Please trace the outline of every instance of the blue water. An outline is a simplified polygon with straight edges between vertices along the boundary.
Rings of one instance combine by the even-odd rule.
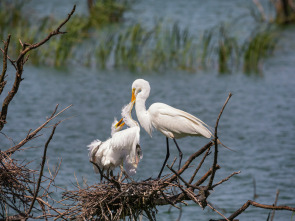
[[[88,160],[87,145],[94,139],[106,140],[110,135],[110,127],[114,117],[120,118],[121,107],[130,101],[132,82],[139,77],[150,81],[151,93],[147,103],[147,107],[156,102],[162,102],[184,110],[198,117],[213,127],[220,110],[229,92],[234,93],[221,118],[219,125],[219,139],[237,152],[233,152],[224,148],[220,149],[218,163],[222,168],[216,172],[216,182],[236,171],[242,171],[222,185],[218,186],[208,199],[219,211],[228,216],[248,200],[253,198],[253,179],[256,183],[257,203],[273,204],[275,198],[276,190],[280,190],[278,204],[286,204],[295,207],[295,173],[295,143],[294,139],[295,123],[294,113],[295,105],[295,80],[294,76],[295,64],[295,42],[289,39],[295,34],[295,28],[290,28],[281,31],[279,43],[273,55],[263,65],[263,76],[236,73],[221,76],[216,74],[216,70],[199,71],[194,74],[170,70],[162,73],[132,73],[122,70],[104,70],[75,66],[61,70],[45,67],[26,66],[22,83],[18,93],[9,108],[8,122],[2,132],[13,139],[16,143],[25,138],[29,129],[34,129],[41,125],[52,112],[58,103],[61,109],[71,104],[74,105],[57,119],[68,119],[59,125],[48,150],[48,166],[53,169],[60,158],[62,164],[55,184],[71,190],[76,181],[75,175],[82,186],[85,181],[89,186],[99,181]],[[126,15],[126,20],[136,19],[150,26],[156,17],[163,17],[168,20],[177,20],[198,32],[215,25],[222,21],[228,22],[240,15],[244,17],[245,25],[251,25],[254,19],[246,16],[248,1],[162,1],[140,1],[134,6],[134,10]],[[141,133],[141,145],[143,152],[143,158],[134,179],[139,180],[157,176],[165,156],[165,138],[155,130],[152,139],[142,128]],[[52,129],[48,127],[41,136],[26,146],[34,148],[17,153],[18,159],[36,160],[30,164],[37,169],[40,163],[44,145]],[[182,220],[205,220],[222,218],[208,207],[204,210],[190,202],[190,205],[182,208]],[[184,159],[209,141],[204,138],[187,137],[178,142],[184,153]],[[241,220],[266,220],[269,211],[252,207],[237,218]],[[179,214],[178,210],[174,208],[168,213],[169,206],[159,207],[157,220],[176,220]],[[61,5],[48,3],[47,12],[57,14],[71,7],[71,1],[66,1]],[[292,212],[276,211],[275,220],[291,220]],[[10,140],[0,134],[0,149],[5,149],[13,145]],[[200,175],[204,173],[212,163],[212,156],[209,156]],[[172,141],[170,163],[178,153]],[[39,10],[45,8],[44,4],[30,2]],[[8,80],[11,84],[14,72],[10,67]],[[246,32],[247,26],[241,28],[241,33]],[[200,159],[196,159],[196,166]]]

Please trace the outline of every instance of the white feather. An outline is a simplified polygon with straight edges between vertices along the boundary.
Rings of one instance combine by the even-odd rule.
[[[139,145],[140,135],[140,129],[138,123],[132,119],[131,113],[134,103],[131,102],[122,108],[122,116],[125,123],[129,128],[122,130],[122,126],[117,127],[115,126],[118,122],[115,118],[112,127],[112,137],[103,142],[97,140],[88,145],[90,158],[103,170],[108,169],[112,170],[119,166],[123,164],[125,169],[127,173],[131,175],[136,173],[136,169],[139,161],[138,159],[143,156],[137,156],[137,145]],[[98,168],[94,167],[95,172],[98,172]]]

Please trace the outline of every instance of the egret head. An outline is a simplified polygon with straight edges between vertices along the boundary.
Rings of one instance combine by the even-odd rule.
[[[117,132],[120,131],[125,124],[123,121],[123,117],[121,120],[117,121],[117,119],[115,118],[113,123],[112,124],[111,131],[111,135],[112,135]]]
[[[138,79],[134,81],[132,85],[132,95],[131,102],[135,101],[137,97],[138,93],[139,95],[140,93],[143,98],[147,98],[149,95],[150,91],[150,87],[149,82],[143,79]]]

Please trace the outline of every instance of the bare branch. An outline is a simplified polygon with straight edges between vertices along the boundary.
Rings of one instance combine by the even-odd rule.
[[[189,166],[194,159],[199,156],[213,145],[213,142],[209,141],[211,142],[208,143],[203,147],[189,157],[189,158],[182,167],[179,171],[178,174],[181,175]],[[174,175],[170,178],[169,177],[169,182],[170,182],[176,178],[178,176]]]
[[[227,177],[223,179],[217,183],[213,185],[212,184],[212,188],[214,188],[219,185],[228,180],[233,176],[240,173],[242,171],[237,171],[239,172],[234,172],[230,175]]]
[[[220,215],[227,221],[229,221],[229,219],[228,219],[222,214],[211,205],[211,204],[207,202],[207,204],[212,210],[216,212]]]
[[[195,177],[202,165],[209,153],[211,146],[207,149],[207,150],[204,156],[200,162],[198,166],[195,170],[191,178],[190,177],[190,181],[187,183],[191,184],[193,181]]]
[[[41,166],[39,174],[39,176],[36,189],[35,190],[34,196],[29,209],[26,213],[26,217],[28,217],[30,214],[34,206],[35,201],[39,192],[40,184],[41,184],[41,180],[43,176],[43,171],[45,163],[47,151],[48,146],[53,137],[55,130],[59,123],[59,122],[55,124],[53,128],[50,136],[47,141],[45,145],[44,150]]]
[[[25,55],[30,51],[39,47],[45,43],[50,40],[50,38],[56,35],[60,34],[64,34],[67,32],[63,32],[59,30],[69,21],[71,17],[74,13],[76,8],[76,6],[75,4],[72,10],[68,15],[68,16],[56,29],[51,32],[50,33],[47,37],[38,43],[33,44],[31,45],[27,44],[22,47],[25,48],[21,53],[18,58],[17,61],[22,60]],[[26,49],[25,46],[28,46]]]
[[[251,200],[248,200],[245,204],[229,217],[227,218],[230,220],[232,220],[239,215],[244,211],[251,205],[256,207],[265,209],[280,210],[287,210],[295,212],[295,208],[287,206],[278,206],[262,204],[256,202]]]
[[[278,205],[277,204],[279,194],[279,190],[277,190],[276,195],[275,201],[273,205],[274,206]],[[272,215],[270,221],[273,221],[274,219],[275,214],[275,210],[273,210]]]
[[[68,16],[58,27],[58,28],[53,31],[44,39],[37,43],[31,45],[27,44],[22,44],[22,42],[20,41],[22,45],[22,50],[16,61],[16,65],[12,62],[16,70],[16,73],[14,83],[11,90],[9,92],[2,104],[2,109],[0,113],[0,131],[2,130],[6,122],[7,112],[8,114],[8,108],[10,103],[13,99],[17,92],[19,88],[20,82],[22,81],[23,67],[27,59],[25,56],[28,52],[39,47],[45,43],[50,40],[50,38],[56,35],[60,34],[64,34],[66,32],[61,32],[60,30],[69,20],[73,14],[75,10],[76,6],[74,6],[72,10]],[[5,49],[4,52],[5,54]]]
[[[217,161],[218,155],[218,142],[219,142],[217,134],[217,130],[220,118],[222,114],[225,107],[232,95],[230,92],[221,110],[217,119],[215,127],[214,140],[215,148],[214,155],[214,159],[212,168],[213,168],[212,174],[209,181],[208,186],[207,184],[208,190],[212,189],[212,186],[216,170]]]
[[[37,134],[40,131],[52,120],[69,108],[73,105],[70,105],[62,110],[56,114],[55,113],[58,105],[57,105],[53,113],[50,118],[49,118],[40,126],[32,132],[27,135],[25,139],[24,139],[18,144],[13,147],[12,147],[5,151],[6,154],[9,155],[13,154],[16,151],[20,148],[30,140],[34,138]]]

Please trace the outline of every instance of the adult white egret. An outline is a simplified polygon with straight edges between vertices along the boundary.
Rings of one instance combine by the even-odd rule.
[[[119,122],[115,121],[112,125],[112,137],[103,142],[96,140],[89,145],[88,144],[90,160],[98,165],[101,170],[108,170],[112,171],[119,166],[124,165],[125,171],[130,175],[134,175],[136,171],[139,161],[142,157],[142,155],[139,143],[140,137],[140,128],[137,122],[131,118],[131,113],[134,103],[135,102],[131,102],[122,109],[122,118]],[[129,128],[120,131],[124,124],[124,121]],[[94,167],[95,172],[98,173],[99,172],[98,168]]]
[[[181,163],[182,157],[182,153],[176,141],[176,139],[188,136],[202,136],[206,138],[211,138],[212,134],[208,126],[202,121],[196,117],[188,113],[178,109],[172,107],[166,104],[162,103],[155,103],[150,106],[147,111],[145,104],[146,100],[149,96],[150,92],[150,86],[148,81],[142,79],[138,79],[133,82],[132,87],[132,97],[131,101],[135,101],[135,105],[136,113],[138,120],[140,124],[147,132],[151,136],[152,131],[153,127],[159,131],[166,136],[167,150],[166,157],[163,165],[158,176],[159,179],[170,154],[169,151],[169,143],[168,138],[172,138],[179,152],[180,161],[179,162],[179,170]]]

